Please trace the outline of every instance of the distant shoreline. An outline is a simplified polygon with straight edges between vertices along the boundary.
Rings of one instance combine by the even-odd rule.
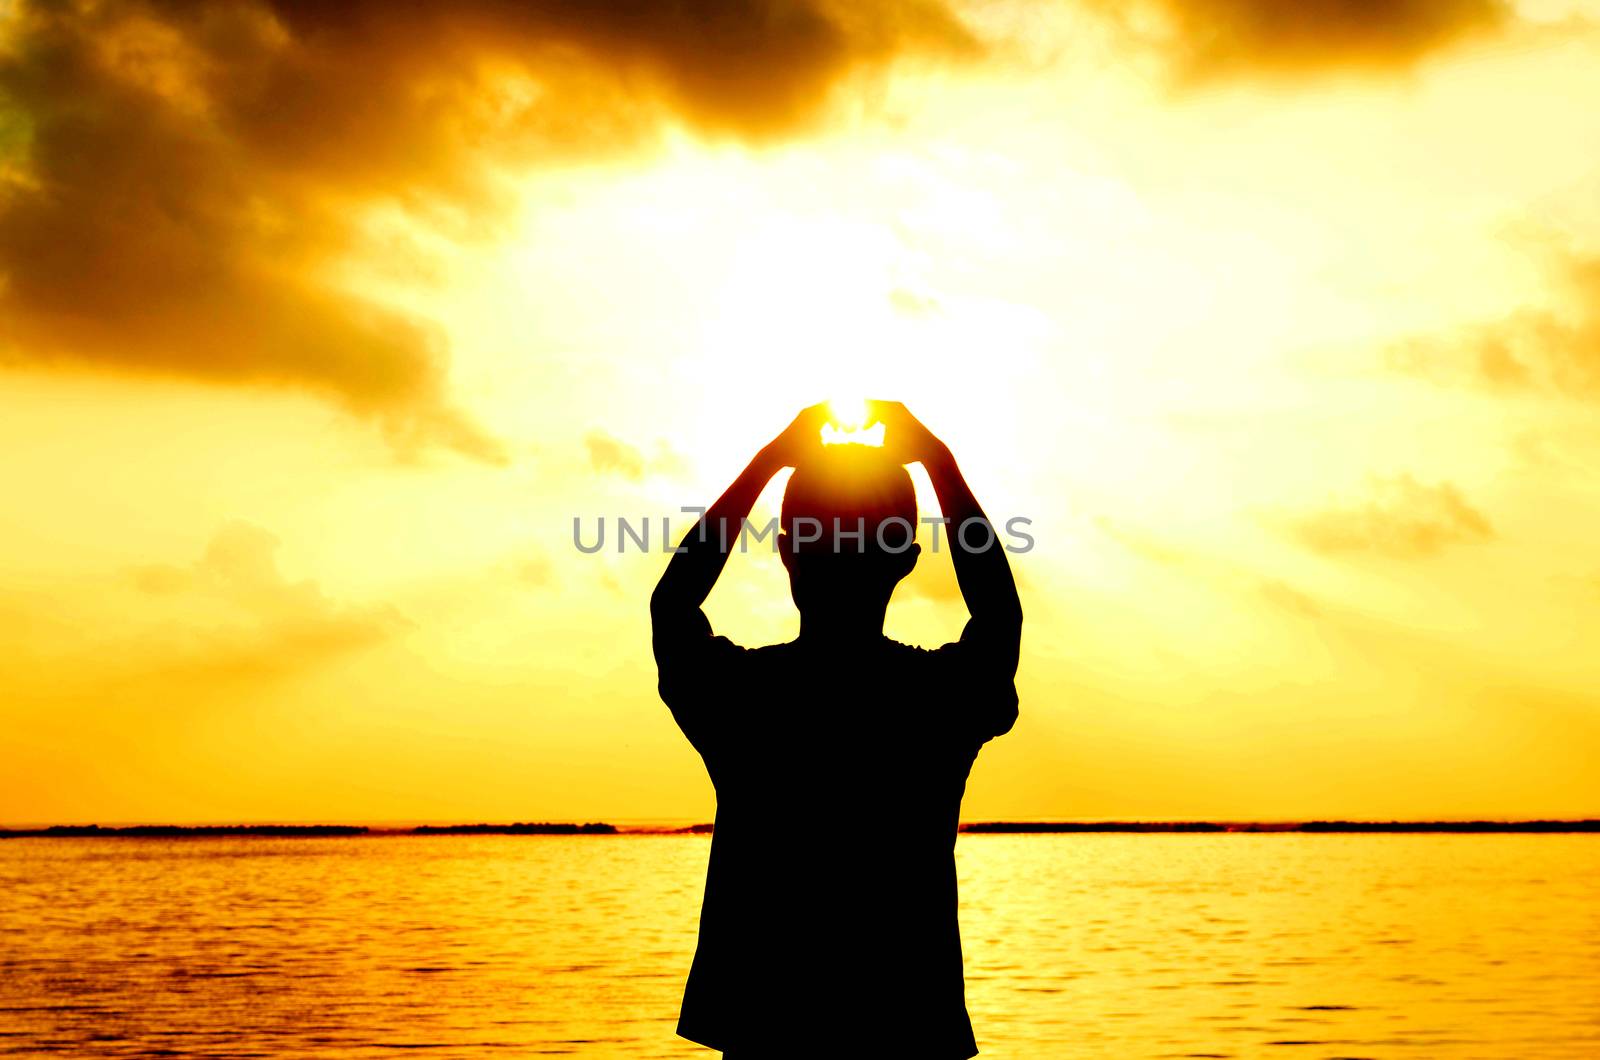
[[[603,822],[519,822],[504,824],[482,823],[396,827],[310,824],[178,825],[59,825],[31,828],[0,828],[0,838],[213,838],[217,837],[332,838],[372,836],[549,835],[704,835],[714,831],[710,822],[674,827],[616,825]],[[961,823],[958,830],[964,834],[1056,834],[1109,833],[1204,834],[1233,833],[1364,834],[1555,834],[1600,833],[1600,819],[1540,820],[1394,821],[1315,820],[1296,822],[1143,821],[981,821]]]

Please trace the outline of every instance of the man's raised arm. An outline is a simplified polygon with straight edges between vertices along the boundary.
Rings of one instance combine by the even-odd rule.
[[[952,560],[961,593],[971,615],[963,641],[978,641],[1007,672],[1015,673],[1019,652],[1022,609],[1011,570],[1000,539],[963,477],[949,449],[898,402],[872,402],[872,411],[885,425],[885,442],[902,462],[921,462],[928,474],[947,524]]]
[[[784,466],[794,466],[810,449],[820,445],[820,430],[826,418],[825,405],[816,405],[803,410],[784,432],[763,448],[685,536],[651,597],[651,613],[658,646],[663,633],[694,625],[695,615],[715,585],[755,501],[772,477]]]

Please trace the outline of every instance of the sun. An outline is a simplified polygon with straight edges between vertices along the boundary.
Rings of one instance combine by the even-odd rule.
[[[821,429],[821,440],[824,445],[853,444],[882,447],[886,426],[882,423],[869,423],[871,414],[867,402],[863,398],[853,396],[828,399],[828,421]]]
[[[827,402],[830,422],[839,429],[849,432],[859,431],[868,425],[869,408],[864,398],[852,395],[832,398]]]

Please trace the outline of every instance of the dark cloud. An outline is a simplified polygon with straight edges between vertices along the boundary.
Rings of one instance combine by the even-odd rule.
[[[11,12],[0,62],[0,354],[13,363],[75,365],[239,384],[281,385],[319,392],[379,424],[402,446],[441,445],[485,460],[503,459],[499,445],[450,401],[447,346],[438,331],[410,312],[363,298],[338,284],[331,265],[362,246],[361,212],[376,203],[391,203],[436,223],[489,224],[508,204],[495,170],[635,147],[670,117],[710,134],[764,140],[796,132],[818,117],[833,83],[906,52],[962,53],[977,47],[956,19],[934,3],[714,2],[469,2],[436,5],[365,2],[110,0],[101,3],[24,3]]]
[[[1600,402],[1600,257],[1567,254],[1560,260],[1558,293],[1566,296],[1563,310],[1524,309],[1499,320],[1472,325],[1453,335],[1412,338],[1385,350],[1385,364],[1393,370],[1442,384],[1468,386],[1502,394],[1541,394],[1588,402]]]
[[[1337,504],[1289,522],[1291,536],[1307,547],[1325,554],[1373,553],[1398,558],[1413,558],[1433,555],[1453,544],[1481,542],[1494,538],[1494,530],[1486,516],[1470,504],[1453,484],[1444,482],[1428,486],[1405,474],[1373,480],[1369,499],[1362,502]]]
[[[1151,0],[1135,5],[1092,0],[1097,7],[1112,14],[1129,32],[1161,50],[1182,80],[1191,83],[1245,76],[1294,76],[1343,68],[1393,69],[1409,67],[1426,54],[1474,32],[1499,26],[1510,17],[1509,5],[1499,0],[1175,0]]]

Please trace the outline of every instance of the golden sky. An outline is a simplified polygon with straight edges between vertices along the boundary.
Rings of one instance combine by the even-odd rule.
[[[1418,817],[1600,815],[1600,77],[1600,4],[1474,0],[1156,0],[1143,4],[724,2],[397,5],[109,0],[63,5],[0,2],[0,822],[708,818],[714,801],[700,763],[655,695],[645,602],[665,557],[575,550],[572,519],[659,517],[710,500],[800,405],[843,392],[903,400],[950,443],[992,517],[1027,516],[1037,547],[1015,559],[1026,613],[1018,727],[979,757],[966,817]],[[750,644],[792,637],[798,624],[775,556],[737,555],[707,608],[718,630]],[[889,634],[928,645],[954,637],[964,618],[946,555],[928,556],[890,606]]]

